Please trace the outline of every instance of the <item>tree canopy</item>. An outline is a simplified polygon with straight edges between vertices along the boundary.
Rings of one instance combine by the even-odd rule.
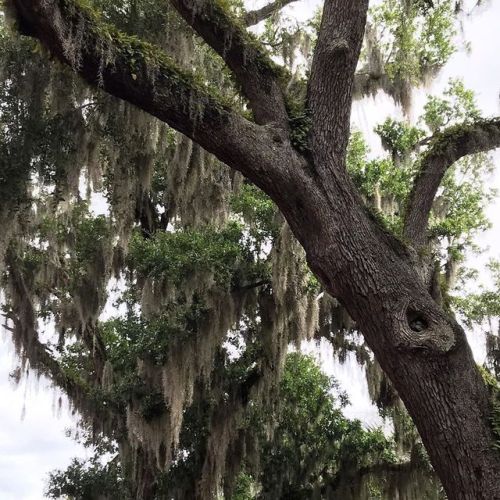
[[[477,234],[490,226],[484,210],[494,194],[486,179],[493,166],[489,151],[500,146],[500,118],[482,117],[473,93],[460,79],[450,80],[443,95],[429,95],[420,115],[412,121],[412,92],[435,76],[455,51],[461,4],[453,1],[382,0],[369,9],[367,0],[327,1],[307,22],[296,24],[283,10],[291,1],[277,1],[249,12],[241,2],[212,0],[8,0],[1,20],[0,153],[0,262],[5,316],[21,363],[16,378],[32,369],[49,377],[67,396],[80,421],[82,440],[96,452],[88,463],[75,459],[68,469],[51,473],[47,496],[83,498],[324,498],[441,498],[443,487],[449,498],[499,498],[500,438],[499,339],[492,326],[498,316],[499,290],[464,293],[476,275],[463,264]],[[393,437],[342,416],[345,395],[310,358],[299,353],[303,340],[328,340],[339,363],[353,354],[366,372],[370,396],[394,430]],[[401,119],[383,116],[375,130],[385,151],[372,155],[361,130],[350,130],[351,103],[384,91],[401,107]],[[465,325],[488,324],[488,366],[477,368],[455,313]]]

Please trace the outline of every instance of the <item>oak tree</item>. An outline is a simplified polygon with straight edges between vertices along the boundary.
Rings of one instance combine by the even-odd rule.
[[[474,361],[464,331],[453,315],[442,287],[436,237],[444,233],[453,240],[453,227],[439,224],[439,187],[448,181],[448,193],[461,189],[448,174],[459,159],[500,147],[500,118],[483,119],[469,107],[454,109],[452,100],[429,100],[425,122],[432,135],[425,138],[420,130],[388,120],[377,131],[392,154],[391,163],[356,167],[350,129],[352,99],[382,89],[408,107],[413,83],[441,67],[453,50],[449,39],[451,2],[388,1],[367,20],[368,0],[327,0],[309,38],[311,59],[306,77],[285,62],[295,50],[292,33],[266,33],[269,38],[282,36],[277,46],[290,48],[278,64],[265,43],[247,29],[270,16],[290,2],[276,2],[252,13],[216,0],[160,0],[144,5],[81,0],[9,0],[6,4],[20,34],[37,39],[48,53],[71,69],[61,72],[54,101],[62,104],[57,113],[46,113],[43,63],[27,60],[24,75],[8,67],[3,91],[9,94],[15,81],[32,71],[30,94],[41,98],[20,110],[15,100],[7,102],[1,116],[11,120],[4,156],[16,159],[15,183],[3,187],[14,205],[2,207],[2,219],[20,218],[8,226],[13,234],[31,228],[32,241],[20,251],[9,231],[1,237],[8,270],[9,319],[13,322],[16,342],[32,366],[49,375],[68,394],[77,409],[101,420],[103,433],[123,432],[120,454],[133,457],[138,497],[149,498],[155,467],[182,466],[172,455],[187,435],[208,426],[211,432],[190,443],[203,475],[193,494],[209,498],[215,482],[238,464],[238,420],[255,390],[270,398],[275,388],[266,382],[280,369],[288,343],[306,337],[316,328],[319,286],[329,295],[321,307],[346,311],[407,409],[449,498],[500,498],[500,465],[491,388]],[[71,210],[59,208],[78,192],[79,171],[71,170],[71,160],[82,162],[81,151],[72,150],[77,132],[86,140],[84,161],[92,184],[99,183],[101,162],[112,166],[106,180],[114,213],[113,239],[105,217],[90,217],[82,199]],[[37,173],[55,187],[56,206],[49,218],[36,220],[36,231],[17,209],[31,169],[37,162],[46,166]],[[118,319],[103,326],[97,321],[105,302],[105,286],[115,268],[117,276],[126,262],[133,276],[129,303],[141,296],[141,315],[130,306],[127,322]],[[217,361],[219,347],[236,323],[254,348],[234,364]],[[58,357],[38,338],[36,318],[44,313],[56,317],[64,356]],[[224,215],[229,205],[219,194],[241,181],[236,171],[244,176],[243,196],[233,200],[231,209],[245,220],[256,219],[248,232]],[[157,168],[155,193],[168,193],[169,204],[158,213],[159,198],[144,196],[152,163],[184,164],[184,171]],[[210,423],[193,423],[207,413],[185,410],[195,399],[203,407],[207,384],[212,389]],[[383,22],[400,45],[396,51],[377,42],[377,22]],[[407,187],[399,193],[383,186],[383,171],[392,181],[403,171]],[[391,194],[393,227],[367,205],[382,209]],[[192,211],[194,183],[202,181],[210,190]],[[449,94],[468,104],[465,89],[455,82]],[[268,237],[275,237],[271,261],[262,258]],[[103,128],[106,140],[96,144],[88,130]],[[63,338],[71,328],[82,343],[66,345]],[[283,224],[256,186],[272,200],[288,225]],[[180,232],[167,230],[176,217],[187,224]],[[48,260],[45,246],[32,244],[36,237],[56,250]],[[417,24],[423,41],[435,44],[412,45]],[[23,134],[31,119],[37,123],[38,133]],[[365,191],[368,174],[377,171],[378,180]],[[63,135],[53,134],[57,119],[66,124]],[[450,249],[449,279],[458,247]],[[197,224],[203,219],[217,222],[214,228]],[[69,106],[63,94],[77,92]],[[256,304],[251,298],[256,289],[263,289]],[[141,11],[139,16],[122,15],[128,9]],[[61,145],[59,159],[51,141]],[[74,74],[96,90],[89,90]],[[33,54],[41,45],[29,45]],[[131,230],[138,220],[140,232]]]

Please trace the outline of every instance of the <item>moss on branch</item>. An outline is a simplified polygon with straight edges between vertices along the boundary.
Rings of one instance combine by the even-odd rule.
[[[102,20],[100,15],[94,9],[84,6],[90,3],[86,0],[64,0],[83,4],[84,11],[88,18],[88,26],[96,36],[109,41],[121,56],[127,60],[131,68],[139,70],[143,69],[156,71],[169,78],[173,84],[177,85],[181,84],[187,88],[211,99],[219,102],[221,107],[231,108],[231,102],[222,96],[214,86],[209,85],[201,74],[189,72],[179,66],[172,57],[159,47],[142,40],[136,36],[126,34],[119,30],[113,25]]]

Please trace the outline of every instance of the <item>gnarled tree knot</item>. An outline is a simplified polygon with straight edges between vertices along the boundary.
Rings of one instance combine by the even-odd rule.
[[[406,307],[405,320],[406,326],[403,330],[402,334],[403,338],[399,345],[402,349],[434,351],[436,354],[449,352],[453,348],[456,343],[455,333],[452,327],[448,323],[445,318],[437,317],[429,311],[424,311],[424,308],[420,308],[410,305]]]

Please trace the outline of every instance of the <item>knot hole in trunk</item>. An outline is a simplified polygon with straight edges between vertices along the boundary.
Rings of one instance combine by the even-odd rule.
[[[427,329],[429,325],[422,312],[409,307],[406,312],[408,324],[411,330],[417,333],[420,333]]]

